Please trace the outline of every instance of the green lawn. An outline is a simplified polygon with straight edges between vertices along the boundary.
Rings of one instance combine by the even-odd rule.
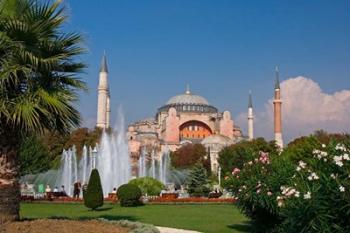
[[[211,204],[161,205],[147,205],[138,207],[124,208],[117,205],[109,204],[105,204],[101,210],[97,211],[90,211],[81,204],[57,204],[51,203],[47,204],[37,203],[23,203],[21,206],[21,218],[38,218],[65,217],[75,219],[83,219],[96,218],[100,217],[112,220],[128,219],[129,220],[153,224],[159,226],[171,227],[194,230],[202,232],[213,233],[238,232],[250,232],[250,226],[247,220],[234,205],[226,204]]]

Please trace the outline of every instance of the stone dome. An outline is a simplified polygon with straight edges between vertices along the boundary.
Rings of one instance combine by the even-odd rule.
[[[168,100],[166,104],[168,105],[187,104],[205,105],[209,105],[208,101],[203,97],[198,95],[194,95],[190,93],[187,93],[179,95],[173,97]]]

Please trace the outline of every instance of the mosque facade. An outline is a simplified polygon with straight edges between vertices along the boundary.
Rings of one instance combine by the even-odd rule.
[[[244,137],[240,128],[235,124],[230,112],[226,110],[221,111],[216,107],[208,102],[207,99],[190,91],[188,86],[185,92],[172,97],[162,106],[160,106],[153,117],[131,123],[127,129],[127,136],[130,155],[136,170],[142,150],[153,151],[158,159],[168,150],[174,151],[186,143],[199,143],[205,146],[210,157],[211,165],[211,170],[215,173],[219,171],[218,158],[219,152],[225,147],[243,140],[253,140],[253,109],[251,93],[249,95],[247,118],[248,130],[248,137]],[[102,60],[98,93],[97,122],[96,126],[104,129],[109,127],[109,116],[110,112],[109,101],[110,94],[108,84],[108,74],[106,58],[105,55]],[[274,102],[275,120],[275,134],[276,144],[283,147],[282,139],[281,120],[281,109],[280,90],[278,74],[276,71],[275,98]]]

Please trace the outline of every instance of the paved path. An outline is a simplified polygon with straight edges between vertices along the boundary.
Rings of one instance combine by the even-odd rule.
[[[187,230],[173,228],[161,227],[157,227],[160,231],[162,233],[201,233],[197,231]]]

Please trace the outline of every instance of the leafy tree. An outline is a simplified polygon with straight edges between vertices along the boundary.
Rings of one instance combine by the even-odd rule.
[[[118,198],[120,201],[120,205],[124,207],[129,207],[136,206],[141,204],[140,199],[142,195],[142,191],[141,190],[137,185],[128,183],[123,185],[118,188],[117,193]]]
[[[33,136],[25,139],[22,143],[19,151],[19,155],[20,175],[22,176],[28,174],[33,174],[42,172],[46,171],[50,169],[50,165],[49,154],[48,150],[37,137]]]
[[[251,160],[256,153],[257,155],[259,151],[263,151],[268,153],[272,152],[276,152],[276,148],[274,142],[270,142],[264,141],[266,140],[262,138],[258,138],[251,141],[242,141],[225,148],[219,153],[219,157],[218,161],[221,167],[223,176],[231,173],[233,168],[234,167],[242,169],[243,165],[246,161]]]
[[[93,210],[95,210],[103,205],[103,192],[99,173],[97,169],[93,169],[91,173],[87,189],[84,196],[84,205],[89,208]]]
[[[61,29],[67,18],[60,1],[18,0],[1,0],[0,5],[0,137],[0,188],[1,192],[0,203],[0,224],[19,219],[19,203],[20,197],[18,181],[19,170],[18,165],[18,146],[26,135],[42,134],[46,131],[57,131],[63,133],[67,133],[74,127],[78,126],[80,122],[80,116],[73,103],[78,99],[77,91],[86,89],[85,84],[77,76],[86,65],[75,61],[75,57],[81,54],[84,50],[81,46],[81,36],[76,33],[66,33]]]
[[[209,187],[209,183],[207,174],[206,170],[203,166],[202,164],[197,164],[191,171],[189,177],[187,184],[188,184],[188,191],[190,195],[195,196],[207,196],[210,190]]]
[[[137,178],[130,181],[129,180],[129,184],[133,184],[138,186],[141,190],[143,195],[147,195],[156,196],[160,194],[161,190],[163,190],[165,186],[159,181],[158,180],[151,177],[140,177],[142,178]]]
[[[186,144],[181,147],[175,151],[170,154],[171,158],[171,162],[173,167],[181,169],[186,169],[191,168],[197,164],[198,163],[200,163],[204,165],[210,172],[210,166],[208,166],[208,161],[207,163],[208,158],[206,149],[203,145],[199,144]]]

